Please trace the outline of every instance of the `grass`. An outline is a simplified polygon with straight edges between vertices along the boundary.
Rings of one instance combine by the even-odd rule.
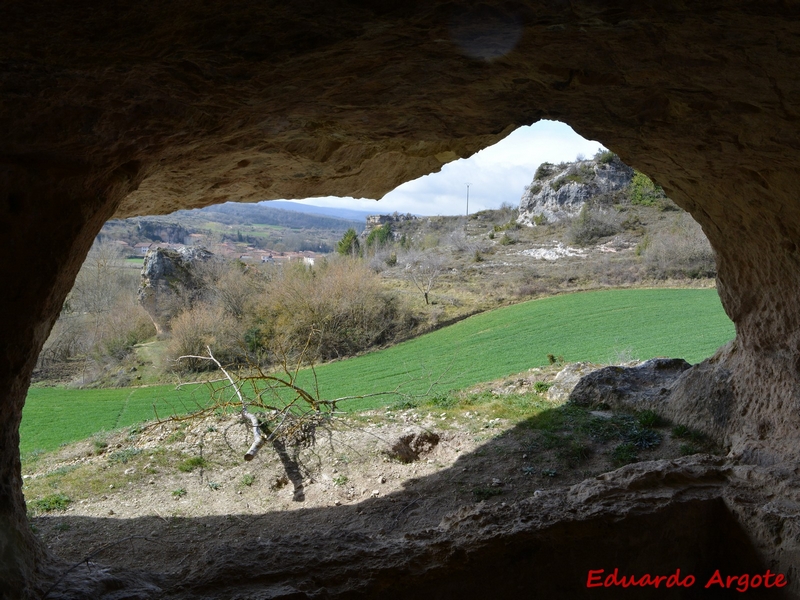
[[[65,510],[72,500],[69,497],[62,493],[54,493],[28,503],[29,509],[35,513],[51,512],[57,510],[61,511]]]
[[[711,355],[734,336],[734,326],[724,313],[715,289],[637,289],[577,293],[531,301],[480,314],[435,332],[384,350],[316,368],[321,394],[327,398],[372,393],[400,388],[407,394],[422,394],[435,382],[435,391],[464,388],[480,382],[493,380],[534,367],[548,364],[548,353],[568,361],[609,362],[623,351],[641,359],[659,356],[682,357],[691,362],[697,362]],[[374,407],[380,399],[352,400],[345,408],[356,410]]]
[[[132,425],[155,418],[156,413],[163,417],[176,412],[183,413],[208,400],[205,386],[195,386],[176,391],[173,385],[152,386],[154,387],[88,390],[34,387],[29,390],[23,413],[23,418],[20,430],[21,442],[20,446],[23,454],[36,450],[51,451],[63,444],[85,439],[101,431],[109,431]]]
[[[571,361],[608,362],[623,352],[642,359],[658,356],[682,357],[691,362],[701,361],[734,336],[734,326],[724,313],[715,289],[632,289],[576,293],[527,302],[484,313],[388,349],[316,367],[322,397],[327,398],[369,394],[397,390],[409,395],[434,395],[440,398],[438,406],[448,403],[446,393],[549,364],[548,355]],[[98,432],[129,426],[159,415],[187,412],[208,401],[207,390],[201,385],[177,391],[171,386],[96,390],[71,390],[59,388],[30,388],[20,429],[22,453],[54,449],[62,444],[87,438]],[[346,401],[340,408],[356,411],[399,402],[398,396],[387,395]],[[313,390],[310,374],[301,377],[301,384]],[[414,398],[401,401],[414,403]]]
[[[208,463],[204,457],[198,456],[194,456],[196,457],[191,457],[183,461],[177,465],[178,470],[182,472],[191,472],[197,468],[202,468],[207,467]]]

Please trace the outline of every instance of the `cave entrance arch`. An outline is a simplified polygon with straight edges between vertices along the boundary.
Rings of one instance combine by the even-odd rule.
[[[450,3],[388,3],[379,10],[355,3],[266,3],[247,0],[228,6],[143,1],[126,12],[81,1],[58,6],[8,2],[0,35],[0,128],[0,274],[6,283],[0,353],[0,576],[12,597],[34,597],[50,563],[28,529],[21,486],[17,428],[32,367],[94,236],[108,218],[208,205],[234,196],[243,200],[331,195],[380,196],[397,185],[492,143],[517,127],[546,117],[568,122],[583,136],[601,140],[627,163],[650,175],[701,224],[717,254],[719,295],[737,330],[737,339],[699,369],[672,410],[730,442],[735,459],[763,470],[793,463],[800,447],[800,309],[795,296],[800,285],[798,175],[800,92],[800,17],[789,4],[726,0],[689,7],[679,3],[583,2],[522,2],[512,5],[488,3],[490,31],[452,28],[460,20]],[[779,562],[797,552],[782,538],[765,542],[764,549]]]

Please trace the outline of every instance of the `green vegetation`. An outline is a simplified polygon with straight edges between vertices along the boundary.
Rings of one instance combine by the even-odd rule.
[[[195,456],[187,459],[179,463],[177,467],[179,471],[184,472],[191,472],[197,468],[203,468],[208,465],[208,461],[201,456]]]
[[[49,512],[57,510],[65,510],[72,500],[69,497],[62,493],[58,493],[48,495],[28,503],[28,509],[35,513]]]
[[[615,153],[609,150],[598,150],[593,159],[599,163],[597,164],[609,164],[614,161],[618,157]]]
[[[608,362],[623,348],[641,360],[657,356],[679,356],[694,362],[704,359],[734,336],[734,327],[723,311],[715,289],[631,289],[577,293],[526,302],[477,315],[453,325],[384,350],[316,367],[321,394],[325,399],[398,390],[407,395],[425,394],[434,383],[434,396],[445,390],[455,390],[548,364],[548,354],[557,349],[558,357],[570,361]],[[170,385],[145,388],[94,390],[68,390],[57,388],[31,388],[24,410],[21,432],[23,454],[37,449],[50,450],[62,443],[87,438],[99,431],[119,428],[154,417],[153,405],[160,416],[191,411],[208,403],[208,391],[201,385],[176,391]],[[362,410],[398,401],[388,395],[347,401],[340,408]],[[313,390],[311,373],[301,373],[300,383]]]
[[[734,327],[723,311],[715,290],[689,289],[681,290],[656,289],[652,290],[612,290],[565,295],[527,302],[480,314],[443,329],[384,350],[332,364],[322,365],[316,369],[322,395],[328,398],[393,390],[401,385],[401,391],[411,394],[424,393],[434,381],[440,389],[460,389],[548,363],[547,355],[556,346],[559,355],[570,361],[609,362],[624,348],[641,360],[657,356],[678,356],[696,362],[709,356],[734,335]],[[342,406],[354,410],[375,406],[375,399],[351,401]]]
[[[357,232],[352,227],[345,232],[342,238],[337,244],[336,250],[340,255],[349,256],[357,256],[360,252],[360,245]]]
[[[27,453],[36,450],[52,450],[62,444],[85,439],[101,431],[110,431],[156,418],[156,414],[163,417],[176,413],[186,413],[208,403],[208,394],[204,385],[187,386],[178,391],[171,384],[153,387],[89,390],[68,389],[52,387],[31,387],[23,411],[23,419],[20,431],[22,452]]]
[[[255,478],[254,475],[247,473],[242,476],[241,481],[242,485],[244,485],[250,487],[255,482]]]
[[[552,163],[544,162],[537,169],[534,176],[534,181],[539,181],[548,177],[556,171],[556,167]]]
[[[392,240],[392,223],[385,223],[385,224],[375,228],[369,233],[366,239],[366,245],[370,247],[375,245],[382,246]]]
[[[109,456],[109,460],[115,463],[126,464],[134,457],[141,453],[141,450],[136,448],[127,448],[111,453]]]
[[[666,198],[666,197],[661,187],[654,184],[651,179],[641,172],[636,171],[630,184],[629,189],[630,204],[647,206],[656,204],[657,202]]]
[[[618,467],[638,461],[638,457],[635,445],[629,442],[624,442],[615,447],[611,456],[613,465]]]

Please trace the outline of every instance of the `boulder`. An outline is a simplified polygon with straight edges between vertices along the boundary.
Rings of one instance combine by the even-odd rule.
[[[183,247],[176,249],[153,247],[145,255],[138,294],[138,300],[151,317],[159,336],[169,331],[171,321],[178,313],[192,305],[202,293],[204,287],[201,274],[198,272],[197,265],[209,261],[214,254],[202,248]]]
[[[554,402],[562,402],[567,400],[575,387],[582,378],[597,369],[598,365],[587,362],[579,362],[568,365],[557,374],[552,385],[547,392],[548,399]]]
[[[611,366],[596,370],[581,378],[569,396],[569,402],[580,406],[591,407],[608,407],[618,409],[630,409],[641,410],[657,408],[668,400],[673,387],[684,372],[692,367],[684,359],[655,358],[633,367]]]

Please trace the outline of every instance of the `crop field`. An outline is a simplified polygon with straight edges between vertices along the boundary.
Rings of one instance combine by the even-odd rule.
[[[587,361],[609,363],[660,356],[681,357],[692,363],[701,361],[734,336],[734,327],[723,311],[715,289],[634,289],[597,291],[557,296],[518,304],[471,317],[453,325],[387,349],[315,368],[321,396],[328,399],[398,390],[405,394],[441,393],[504,377],[550,363],[548,355],[566,362]],[[61,443],[85,438],[99,431],[128,426],[154,417],[154,404],[160,416],[190,410],[206,400],[204,387],[175,391],[172,386],[98,390],[67,390],[56,388],[32,388],[28,395],[21,428],[21,451],[54,449]],[[389,395],[347,401],[340,406],[347,410],[364,410],[397,400]],[[313,388],[311,375],[303,374],[301,384]]]
[[[199,404],[208,401],[205,385],[186,386],[179,391],[172,384],[148,387],[80,390],[50,387],[30,389],[23,411],[23,418],[20,430],[22,454],[35,450],[53,450],[61,444],[84,439],[98,432],[121,428],[155,418],[156,414],[163,417],[171,414],[189,412],[197,408]]]
[[[331,398],[393,390],[399,385],[404,393],[421,394],[435,383],[434,393],[458,389],[548,364],[548,354],[567,362],[587,361],[609,363],[657,357],[680,357],[694,363],[709,357],[722,345],[734,337],[734,326],[725,314],[715,289],[632,289],[577,293],[531,301],[480,314],[440,330],[382,351],[318,367],[316,371],[322,397]],[[372,399],[351,401],[351,410],[366,409],[375,404]]]

